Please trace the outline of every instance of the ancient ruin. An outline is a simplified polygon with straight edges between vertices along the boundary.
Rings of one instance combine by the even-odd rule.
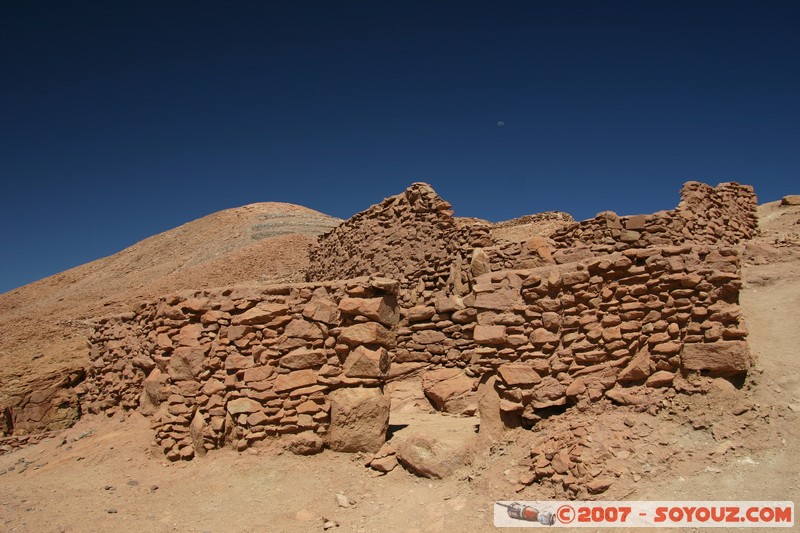
[[[137,409],[151,416],[157,442],[170,460],[189,459],[228,444],[241,451],[263,440],[279,438],[296,454],[316,453],[324,447],[341,451],[377,452],[385,442],[392,396],[399,397],[407,380],[416,380],[436,410],[461,415],[480,414],[480,433],[489,440],[500,439],[505,428],[534,426],[541,417],[572,405],[579,409],[598,401],[649,408],[664,394],[702,391],[707,376],[742,377],[750,368],[746,334],[739,307],[740,259],[735,244],[756,234],[755,199],[752,188],[728,182],[715,187],[693,182],[685,184],[678,208],[648,215],[621,217],[607,211],[590,220],[568,224],[548,237],[535,236],[522,243],[493,238],[491,224],[454,219],[451,206],[421,182],[349,219],[322,236],[312,250],[307,282],[256,289],[235,288],[174,294],[140,306],[135,312],[103,320],[91,338],[91,364],[86,382],[77,387],[81,405],[91,413]]]

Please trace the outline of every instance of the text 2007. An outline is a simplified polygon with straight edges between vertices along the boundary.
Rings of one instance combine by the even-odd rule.
[[[579,507],[577,510],[577,521],[586,523],[609,522],[617,522],[624,523],[633,508],[629,507],[617,507],[611,506],[609,507]]]

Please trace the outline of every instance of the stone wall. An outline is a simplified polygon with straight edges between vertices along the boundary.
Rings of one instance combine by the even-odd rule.
[[[367,275],[377,275],[399,280],[401,287],[399,295],[402,304],[411,305],[418,300],[430,297],[433,292],[448,285],[462,284],[463,254],[475,247],[493,245],[489,227],[482,225],[459,225],[453,217],[450,204],[441,199],[428,184],[415,183],[405,191],[353,216],[330,232],[318,238],[318,244],[310,252],[311,265],[307,273],[307,281],[315,282],[352,278]]]
[[[400,304],[406,308],[430,301],[441,290],[458,295],[467,294],[476,276],[492,271],[534,268],[549,264],[565,264],[596,256],[630,249],[690,244],[731,245],[752,237],[757,232],[756,199],[752,187],[725,182],[715,187],[696,182],[687,182],[681,190],[681,201],[676,209],[651,214],[620,217],[612,212],[604,212],[593,218],[555,231],[550,239],[535,235],[523,241],[505,241],[492,238],[492,227],[484,224],[457,224],[448,203],[443,200],[426,184],[416,183],[404,192],[358,214],[318,239],[318,245],[311,250],[311,267],[306,275],[309,281],[333,280],[365,275],[378,275],[400,280]]]
[[[341,450],[375,450],[384,441],[388,412],[383,385],[415,375],[430,402],[439,410],[471,414],[482,389],[490,388],[498,401],[480,415],[485,428],[495,414],[506,424],[531,424],[555,407],[606,400],[636,405],[662,390],[702,391],[704,374],[740,376],[750,367],[738,300],[741,283],[738,251],[732,245],[755,234],[755,204],[751,188],[737,184],[707,185],[688,182],[676,210],[625,218],[608,212],[555,233],[550,240],[536,235],[523,242],[495,241],[487,224],[458,224],[449,207],[428,185],[420,184],[361,213],[319,238],[307,276],[312,283],[177,294],[143,306],[134,313],[103,321],[92,338],[91,364],[81,400],[92,412],[137,409],[152,414],[158,442],[170,459],[189,458],[229,443],[241,450],[267,437],[282,435],[302,454],[326,446]],[[347,434],[361,417],[369,420],[366,436]]]
[[[606,396],[621,403],[636,402],[636,395],[646,394],[647,388],[673,387],[690,391],[692,377],[708,374],[735,375],[747,372],[749,360],[738,297],[740,286],[739,257],[735,249],[685,246],[629,250],[570,264],[480,275],[467,297],[440,296],[429,306],[417,306],[407,311],[398,331],[397,362],[423,362],[464,369],[467,376],[497,375],[503,410],[518,413],[534,421],[539,410],[584,400],[593,402]]]
[[[320,450],[337,408],[331,397],[347,387],[359,390],[350,395],[338,394],[340,409],[355,409],[359,398],[374,406],[383,401],[381,390],[390,365],[388,350],[394,347],[393,327],[398,318],[396,281],[373,277],[317,285],[303,284],[275,286],[260,290],[240,289],[180,293],[143,306],[134,313],[103,320],[91,339],[91,368],[80,399],[89,411],[112,413],[118,410],[138,409],[152,416],[157,440],[169,459],[188,459],[229,443],[241,450],[270,436],[295,435],[294,446],[302,453]],[[372,430],[380,441],[359,444],[359,449],[376,449],[383,443],[388,417],[388,400],[384,419]],[[336,442],[327,441],[331,448],[346,448],[350,445],[340,429]]]
[[[574,248],[582,246],[593,247],[595,252],[601,251],[608,252],[632,248],[644,248],[652,246],[666,246],[686,243],[731,245],[754,236],[757,230],[756,197],[751,186],[744,186],[737,183],[723,183],[715,187],[697,182],[687,182],[681,190],[681,201],[676,209],[654,213],[649,215],[619,216],[612,212],[599,213],[595,218],[580,222],[553,235],[556,248]]]

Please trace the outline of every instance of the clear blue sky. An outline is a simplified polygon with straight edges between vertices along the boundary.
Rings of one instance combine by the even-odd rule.
[[[628,215],[675,207],[681,183],[689,179],[753,183],[762,202],[800,190],[800,2],[664,1],[375,2],[163,1],[44,2],[19,0],[0,3],[0,292],[118,251],[146,237],[218,210],[260,201],[292,201],[344,219],[417,181],[428,181],[455,207],[457,215],[499,220],[547,210],[566,210],[581,220],[607,208]]]

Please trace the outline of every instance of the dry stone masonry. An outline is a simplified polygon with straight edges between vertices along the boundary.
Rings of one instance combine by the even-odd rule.
[[[683,187],[678,208],[647,215],[621,217],[607,211],[588,221],[572,223],[547,235],[512,241],[493,238],[490,224],[454,220],[449,204],[421,182],[349,219],[318,239],[305,284],[182,293],[140,307],[136,312],[102,321],[91,340],[91,364],[80,402],[95,413],[135,408],[152,415],[158,443],[170,459],[188,459],[227,444],[241,449],[276,436],[296,453],[314,453],[324,446],[341,451],[379,451],[385,440],[390,403],[417,386],[436,410],[460,414],[480,413],[481,433],[498,438],[507,427],[534,425],[542,416],[574,404],[580,410],[601,401],[637,406],[660,394],[703,391],[707,376],[742,377],[750,367],[745,328],[738,303],[741,282],[738,243],[757,233],[753,188],[729,182],[715,187],[691,181]]]
[[[321,450],[332,419],[336,424],[326,445],[332,449],[346,451],[377,451],[383,443],[388,422],[388,399],[383,398],[382,387],[388,372],[395,336],[392,330],[397,321],[397,282],[381,278],[363,278],[324,284],[278,286],[259,291],[236,289],[177,294],[143,306],[135,313],[104,320],[92,337],[92,363],[82,400],[90,412],[137,409],[152,416],[157,440],[169,459],[188,459],[228,443],[241,450],[270,436],[288,435],[292,449],[302,454]]]

